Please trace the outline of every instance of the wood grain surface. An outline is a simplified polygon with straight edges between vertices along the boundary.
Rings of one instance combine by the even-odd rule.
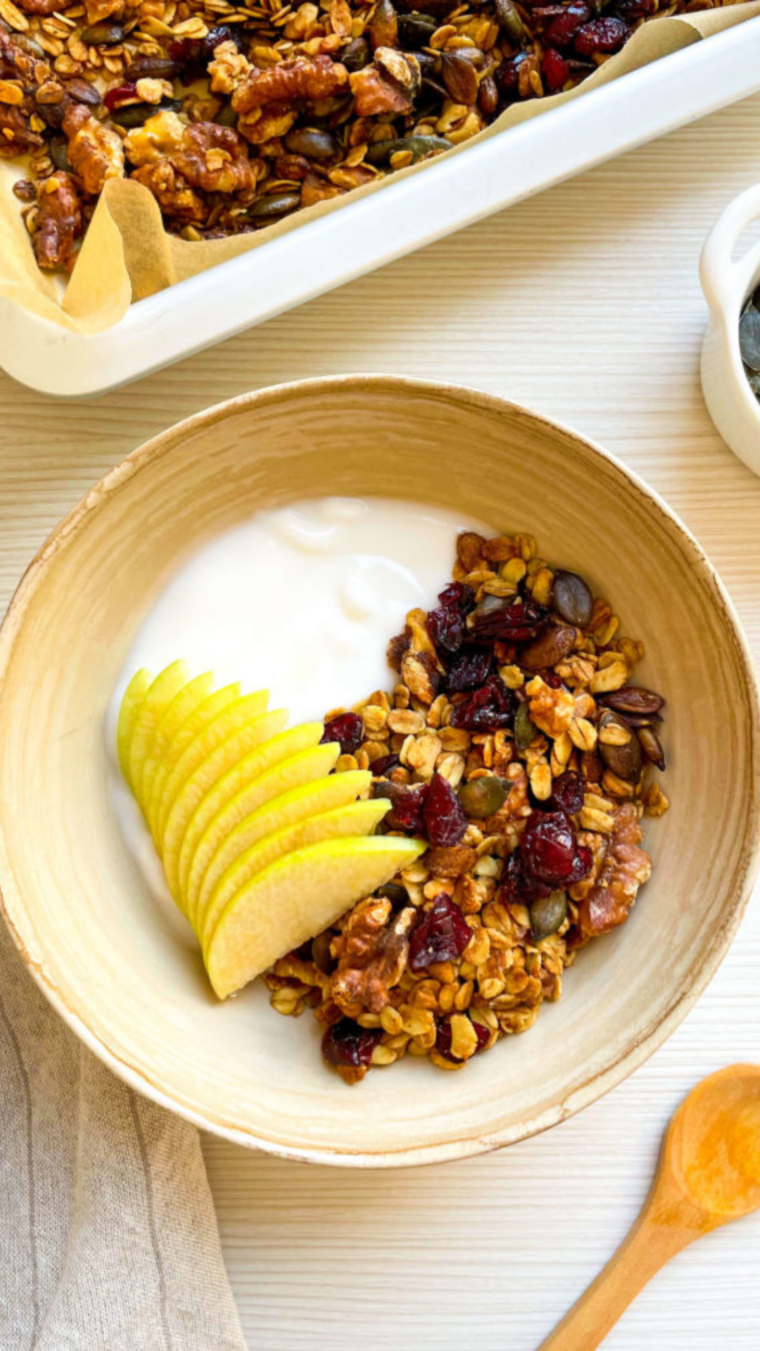
[[[698,352],[706,315],[696,276],[700,245],[722,206],[760,176],[759,96],[490,220],[308,306],[123,391],[88,402],[57,403],[0,379],[0,582],[6,602],[26,563],[56,521],[103,471],[145,438],[191,412],[246,389],[326,372],[381,370],[469,383],[531,404],[602,441],[662,492],[705,546],[730,589],[758,657],[760,653],[760,482],[727,451],[708,421],[698,385]],[[663,1126],[682,1095],[700,1076],[734,1060],[760,1061],[760,907],[756,901],[715,981],[682,1027],[647,1065],[611,1096],[560,1128],[509,1151],[460,1164],[400,1173],[351,1173],[284,1163],[208,1139],[206,1153],[228,1265],[250,1347],[260,1351],[408,1351],[431,1345],[438,1351],[531,1351],[604,1263],[625,1233],[646,1194]],[[607,1340],[611,1351],[755,1351],[760,1343],[760,1216],[718,1231],[680,1255],[652,1283]],[[477,446],[463,447],[477,473]],[[603,1007],[588,1013],[604,1023]]]

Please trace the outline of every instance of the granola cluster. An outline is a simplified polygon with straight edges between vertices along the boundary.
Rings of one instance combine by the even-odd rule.
[[[40,267],[71,269],[100,192],[110,178],[132,177],[146,186],[159,204],[167,230],[193,241],[257,230],[298,210],[335,197],[419,160],[434,156],[475,136],[511,104],[572,88],[623,46],[637,26],[654,17],[712,7],[723,0],[570,0],[540,5],[498,0],[319,0],[296,4],[281,0],[72,0],[0,0],[0,158],[24,161],[27,174],[15,185]]]
[[[644,653],[642,643],[621,635],[619,619],[577,574],[549,566],[526,535],[489,539],[467,531],[459,536],[453,578],[433,611],[411,610],[404,632],[391,642],[388,657],[399,678],[391,694],[378,689],[352,711],[336,710],[326,719],[325,739],[340,741],[342,753],[335,770],[372,769],[372,795],[391,799],[384,830],[423,836],[430,847],[420,859],[303,948],[280,959],[266,976],[275,1010],[296,1016],[309,1006],[324,1027],[323,1054],[348,1083],[359,1081],[371,1066],[388,1065],[409,1053],[453,1071],[506,1035],[528,1030],[543,1003],[559,999],[563,973],[583,945],[625,922],[652,864],[642,845],[642,815],[660,816],[669,804],[653,773],[666,766],[658,733],[664,701],[657,693],[629,682]]]

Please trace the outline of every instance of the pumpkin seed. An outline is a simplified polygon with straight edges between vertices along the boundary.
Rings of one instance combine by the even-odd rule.
[[[57,169],[70,173],[72,172],[72,167],[69,161],[67,152],[68,144],[67,138],[62,136],[56,136],[51,139],[49,146],[49,153],[51,158]]]
[[[530,716],[529,704],[526,700],[519,705],[514,722],[514,736],[517,747],[522,750],[527,749],[537,735],[537,729]]]
[[[451,148],[451,142],[442,137],[433,135],[423,135],[376,142],[370,146],[365,158],[367,162],[375,166],[387,163],[391,156],[399,152],[412,152],[412,163]]]
[[[88,45],[116,45],[124,40],[124,29],[120,24],[113,22],[98,22],[85,28],[81,36],[84,43]]]
[[[170,79],[180,71],[179,63],[167,57],[155,56],[140,56],[131,62],[125,72],[125,78],[135,82],[139,79],[147,78]]]
[[[429,46],[431,37],[438,27],[436,19],[430,16],[415,11],[407,15],[400,16],[398,20],[398,36],[402,46],[407,50],[415,51],[419,48]]]
[[[638,739],[633,733],[624,717],[620,714],[608,709],[603,712],[599,725],[600,732],[612,724],[622,727],[630,733],[628,741],[622,745],[611,745],[600,739],[597,745],[598,751],[605,765],[617,777],[628,782],[635,782],[640,774],[642,762],[642,749]]]
[[[452,53],[445,53],[442,59],[442,78],[450,97],[457,103],[467,106],[471,106],[475,104],[478,94],[478,79],[476,71],[472,63],[468,60]]]
[[[593,596],[587,584],[578,574],[560,569],[555,573],[552,596],[554,608],[567,622],[583,628],[590,622],[593,609]]]
[[[320,161],[326,161],[338,155],[340,151],[340,146],[336,138],[328,132],[306,128],[297,128],[287,134],[284,140],[285,147],[292,154],[302,155],[311,160]]]
[[[637,716],[651,716],[658,713],[665,703],[664,699],[657,693],[643,687],[625,685],[620,688],[605,695],[600,701],[608,707],[624,714],[631,714]]]
[[[530,914],[532,935],[534,942],[539,942],[556,932],[567,918],[567,898],[564,891],[554,891],[547,897],[535,900],[530,907]]]
[[[495,0],[495,6],[496,15],[499,25],[513,43],[518,45],[522,43],[526,35],[526,31],[517,9],[511,0]]]
[[[509,790],[509,784],[495,776],[484,775],[471,780],[459,789],[459,799],[468,817],[478,819],[490,817],[500,810],[506,800]]]
[[[251,219],[263,221],[273,220],[282,216],[297,208],[300,204],[300,192],[285,192],[262,197],[250,207],[247,214]]]
[[[125,105],[124,107],[115,109],[111,114],[111,119],[122,127],[131,128],[142,126],[146,121],[160,111],[179,111],[182,105],[180,100],[168,100],[163,100],[159,105],[143,102]]]
[[[646,759],[655,764],[663,772],[666,766],[663,748],[659,739],[653,730],[647,726],[638,729],[637,735]]]

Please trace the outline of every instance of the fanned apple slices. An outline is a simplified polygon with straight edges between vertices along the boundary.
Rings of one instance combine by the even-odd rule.
[[[117,734],[118,762],[150,829],[172,895],[196,931],[214,992],[222,999],[240,989],[278,958],[320,932],[358,900],[371,893],[424,852],[424,841],[372,834],[390,807],[388,799],[364,799],[372,778],[368,771],[333,772],[341,750],[337,743],[322,743],[323,723],[314,722],[287,729],[287,711],[268,709],[268,691],[242,695],[237,683],[215,690],[211,671],[191,679],[185,662],[177,660],[154,678],[144,667],[133,676],[122,699]]]

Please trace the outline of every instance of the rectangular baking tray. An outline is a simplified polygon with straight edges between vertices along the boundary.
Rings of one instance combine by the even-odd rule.
[[[578,173],[760,90],[760,20],[758,16],[648,65],[453,156],[432,161],[425,171],[390,185],[383,191],[343,205],[339,210],[131,306],[121,322],[98,335],[81,336],[31,314],[0,297],[0,365],[18,381],[49,395],[79,397],[103,393],[175,362],[343,284]]]

